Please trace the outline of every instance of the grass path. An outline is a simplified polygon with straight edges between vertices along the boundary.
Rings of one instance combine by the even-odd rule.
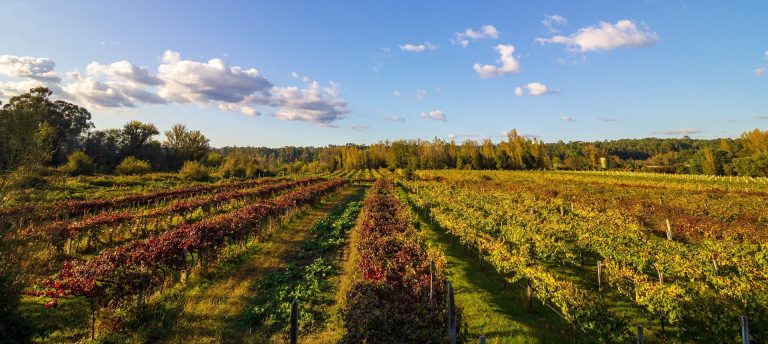
[[[573,333],[569,324],[539,302],[534,302],[534,312],[530,315],[526,310],[524,288],[523,284],[512,284],[505,286],[503,278],[486,264],[482,264],[475,253],[465,250],[458,242],[454,244],[448,234],[436,225],[434,225],[414,208],[417,213],[420,229],[429,245],[442,249],[448,262],[448,275],[454,288],[456,302],[463,310],[463,320],[467,327],[469,341],[473,341],[481,335],[485,335],[488,343],[573,343]],[[585,338],[579,338],[579,343],[585,343]]]
[[[328,310],[329,317],[322,329],[309,334],[304,335],[299,338],[299,342],[304,343],[336,343],[342,338],[345,333],[343,314],[346,306],[346,297],[349,290],[351,289],[354,276],[358,271],[358,252],[354,248],[359,241],[359,233],[355,227],[350,231],[344,247],[340,251],[337,258],[341,266],[341,273],[337,276],[333,276],[333,283],[337,286],[334,296],[334,303]],[[361,199],[365,196],[361,194]]]
[[[359,187],[346,187],[335,193],[324,201],[301,212],[279,228],[272,236],[248,251],[246,259],[239,259],[233,263],[223,262],[223,271],[214,275],[207,281],[187,291],[184,296],[184,302],[175,321],[167,330],[164,342],[175,343],[217,343],[221,342],[234,343],[241,342],[247,333],[247,329],[241,329],[238,323],[239,316],[255,297],[255,288],[260,280],[271,272],[283,267],[290,255],[296,251],[299,243],[306,238],[313,223],[319,219],[328,216],[333,209],[361,193]]]

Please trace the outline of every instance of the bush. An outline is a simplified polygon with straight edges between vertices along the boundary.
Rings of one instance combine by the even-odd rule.
[[[11,173],[10,180],[10,186],[15,189],[34,188],[38,188],[46,186],[48,184],[46,180],[43,176],[45,172],[43,168],[38,166],[21,166]]]
[[[122,175],[130,175],[145,174],[150,172],[151,168],[149,162],[140,160],[132,156],[127,157],[116,167],[115,172]]]
[[[76,151],[69,155],[67,164],[63,166],[63,171],[68,174],[72,176],[87,175],[92,175],[95,170],[93,159],[82,151]]]
[[[179,177],[190,180],[200,181],[209,180],[210,176],[209,170],[205,166],[198,162],[194,161],[186,161],[182,166],[179,172]]]

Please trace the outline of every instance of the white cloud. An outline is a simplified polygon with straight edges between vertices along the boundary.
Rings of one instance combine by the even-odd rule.
[[[615,118],[609,117],[604,117],[600,116],[602,117],[598,117],[598,119],[604,122],[615,122],[616,120]]]
[[[127,61],[120,61],[107,65],[101,64],[94,61],[89,64],[86,69],[89,75],[103,75],[136,83],[151,86],[155,86],[161,84],[161,82],[157,77],[150,75],[149,68],[137,66]]]
[[[206,63],[184,60],[175,51],[165,51],[156,75],[152,75],[149,68],[137,66],[127,61],[104,64],[93,62],[87,66],[85,75],[78,72],[67,73],[67,77],[64,81],[53,72],[54,62],[44,58],[20,58],[4,54],[0,60],[0,72],[13,76],[28,79],[22,81],[0,82],[0,95],[8,97],[26,92],[33,87],[46,86],[52,89],[57,97],[99,108],[134,107],[141,104],[194,103],[200,105],[216,105],[221,111],[236,112],[251,116],[259,116],[258,106],[270,106],[276,108],[273,116],[286,120],[297,120],[331,126],[334,121],[342,119],[349,112],[346,101],[341,98],[338,84],[331,82],[324,86],[306,76],[295,73],[291,74],[309,85],[305,88],[293,87],[276,87],[257,70],[231,66],[221,59],[212,59]]]
[[[676,135],[688,135],[702,133],[703,131],[698,129],[686,128],[681,128],[679,129],[672,130],[658,131],[653,133],[655,134]]]
[[[559,91],[550,89],[545,85],[541,83],[537,82],[534,82],[515,88],[515,95],[519,96],[523,96],[524,94],[523,88],[527,89],[530,96],[539,96],[547,94],[554,94],[559,93]]]
[[[559,15],[555,14],[556,15],[545,15],[544,21],[540,22],[551,32],[558,32],[560,31],[554,27],[557,26],[564,26],[568,24],[567,19]]]
[[[470,28],[466,29],[465,31],[461,32],[455,34],[455,38],[450,40],[452,43],[461,45],[463,47],[467,47],[471,40],[490,39],[496,39],[499,37],[499,33],[494,26],[490,25],[483,25],[479,31],[476,31]]]
[[[445,114],[440,110],[432,110],[434,111],[420,113],[420,117],[424,119],[428,119],[442,121],[447,121],[447,118]]]
[[[573,117],[566,115],[564,115],[560,117],[561,120],[565,122],[575,122],[575,119]]]
[[[424,89],[418,89],[420,90],[416,90],[416,94],[415,98],[417,101],[421,101],[422,100],[427,96],[428,91]]]
[[[418,44],[409,44],[399,45],[400,50],[410,52],[420,52],[436,50],[439,47],[428,42],[424,42],[426,43]]]
[[[112,108],[117,107],[135,107],[137,103],[156,104],[166,104],[168,101],[154,93],[147,91],[141,86],[130,82],[110,81],[103,82],[91,77],[84,77],[80,73],[74,72],[68,74],[72,81],[62,86],[62,89],[68,97],[88,105],[94,105],[98,107]]]
[[[321,87],[317,81],[311,81],[308,87],[303,89],[296,87],[273,87],[272,92],[271,105],[277,107],[274,117],[285,120],[295,120],[304,121],[312,123],[328,125],[337,120],[343,119],[346,114],[350,112],[345,101],[339,97],[338,85],[332,82],[330,87]]]
[[[262,115],[259,111],[253,107],[245,105],[234,104],[228,103],[220,103],[218,106],[219,109],[223,111],[240,113],[245,115],[252,116],[256,117]]]
[[[299,79],[306,83],[313,81],[307,76],[301,75],[295,71],[291,73],[292,77]]]
[[[61,78],[54,72],[55,64],[53,60],[46,58],[24,56],[24,57],[9,55],[0,55],[0,73],[15,77],[31,79],[44,82],[60,82]]]
[[[221,59],[216,58],[204,63],[181,59],[180,54],[169,50],[164,53],[157,77],[163,81],[158,93],[161,97],[178,103],[187,103],[191,102],[204,104],[212,102],[239,103],[256,94],[267,95],[273,85],[254,68],[244,70],[240,67],[231,67]]]
[[[20,81],[0,82],[0,96],[5,98],[9,98],[27,92],[31,89],[40,86],[45,86],[45,84],[35,80],[23,80],[25,81]]]
[[[624,19],[613,24],[606,22],[600,22],[598,27],[591,26],[579,29],[577,32],[569,36],[557,35],[550,38],[537,38],[535,41],[541,44],[551,43],[562,44],[566,45],[570,50],[583,52],[596,51],[603,51],[610,50],[622,47],[641,47],[651,45],[658,41],[659,37],[657,33],[653,32],[647,27],[639,29],[634,21]]]
[[[369,129],[370,127],[366,125],[350,125],[349,128],[358,131],[364,131]]]
[[[755,119],[759,119],[764,120],[768,119],[768,115],[764,115],[762,116],[754,116]]]
[[[764,67],[760,68],[758,68],[754,70],[754,74],[759,77],[762,77],[766,75],[766,73],[767,69]]]
[[[518,61],[513,56],[515,49],[513,45],[508,45],[500,44],[495,47],[495,50],[501,55],[498,61],[500,64],[499,66],[493,65],[486,65],[474,64],[473,68],[481,78],[488,78],[495,77],[511,73],[517,73],[521,71],[521,67]]]
[[[396,122],[404,122],[405,120],[405,118],[401,116],[397,116],[385,116],[384,119],[389,121]]]
[[[427,89],[417,89],[413,92],[409,91],[404,91],[396,90],[392,93],[395,97],[400,98],[411,101],[422,101],[428,96],[429,92]],[[439,93],[436,90],[435,94]]]

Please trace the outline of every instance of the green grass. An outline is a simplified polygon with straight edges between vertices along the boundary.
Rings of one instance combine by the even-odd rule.
[[[335,318],[335,295],[338,284],[334,283],[339,278],[343,262],[337,253],[345,246],[349,230],[353,227],[362,204],[349,199],[329,216],[315,222],[312,228],[312,236],[301,243],[299,251],[290,259],[286,268],[272,274],[260,282],[258,289],[259,294],[250,310],[243,315],[244,327],[253,328],[251,340],[255,342],[282,342],[287,340],[286,336],[290,327],[290,307],[292,300],[298,299],[300,309],[300,335],[305,336],[322,331],[329,320]],[[363,194],[357,194],[355,200],[361,198]]]

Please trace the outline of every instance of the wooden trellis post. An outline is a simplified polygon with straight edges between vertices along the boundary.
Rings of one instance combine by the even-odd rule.
[[[434,261],[430,261],[430,285],[429,300],[429,304],[433,306],[434,290],[434,284],[435,266]]]
[[[290,338],[290,344],[297,344],[298,330],[298,300],[294,299],[292,303],[291,319]]]
[[[598,287],[598,291],[602,291],[603,288],[602,283],[602,263],[601,261],[597,261],[597,269]]]
[[[456,344],[457,339],[456,322],[455,315],[454,292],[450,281],[446,280],[446,294],[448,311],[448,333],[450,340],[450,344]]]
[[[749,334],[749,323],[748,318],[746,315],[742,315],[741,318],[741,324],[742,332],[741,330],[742,342],[744,344],[748,344],[750,343]]]

